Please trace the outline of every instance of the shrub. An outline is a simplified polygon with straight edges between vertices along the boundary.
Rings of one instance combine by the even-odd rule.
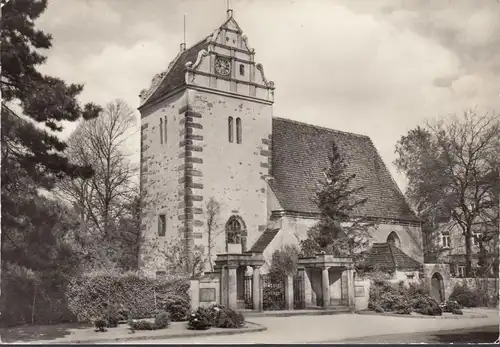
[[[210,308],[212,319],[212,325],[216,327],[223,328],[241,328],[244,324],[244,316],[240,313],[232,309],[218,305],[215,305]]]
[[[106,330],[107,322],[103,319],[97,319],[94,323],[95,327],[97,332],[105,332]]]
[[[155,330],[156,329],[162,329],[167,327],[170,323],[171,318],[169,313],[165,311],[161,311],[156,315],[154,325]]]
[[[460,304],[458,304],[458,302],[451,300],[449,300],[439,306],[442,308],[443,312],[452,312],[455,310],[460,310],[461,308]]]
[[[417,296],[412,299],[412,306],[414,311],[424,315],[437,316],[442,315],[442,310],[437,302],[429,295],[422,294]]]
[[[122,306],[118,311],[118,315],[119,321],[129,321],[127,320],[131,318],[131,315],[130,310]]]
[[[119,322],[120,318],[118,311],[114,305],[108,305],[106,309],[105,316],[104,314],[104,319],[107,323],[107,327],[112,328],[117,327]]]
[[[186,298],[176,295],[167,297],[161,304],[160,307],[162,307],[165,311],[169,312],[171,317],[172,321],[182,321],[186,320],[191,308],[190,302]]]
[[[128,325],[129,324],[132,331],[137,330],[153,330],[155,329],[155,325],[149,321],[145,320],[140,320],[138,321],[129,321]]]
[[[462,307],[476,307],[481,305],[481,297],[478,292],[475,291],[468,287],[467,284],[459,284],[457,283],[454,288],[449,298],[450,300],[458,302]]]
[[[124,273],[88,273],[71,280],[66,293],[70,310],[75,314],[80,321],[90,321],[97,317],[101,318],[105,316],[108,302],[116,307],[127,307],[130,311],[123,309],[118,319],[125,317],[139,319],[152,317],[155,309],[164,307],[155,307],[155,296],[158,303],[165,302],[167,297],[178,296],[189,302],[188,290],[190,285],[186,278],[173,278],[161,281],[154,279],[141,277],[136,273],[132,272]]]
[[[406,288],[403,282],[394,285],[383,279],[377,279],[372,281],[370,289],[368,308],[376,312],[393,312],[399,314],[409,314],[414,311],[426,315],[441,315],[442,312],[437,302],[429,295],[425,285],[421,284],[411,284]]]
[[[204,307],[199,307],[196,311],[191,314],[188,319],[188,328],[194,330],[205,330],[209,329],[212,325],[214,320],[213,313],[210,309],[202,308]]]

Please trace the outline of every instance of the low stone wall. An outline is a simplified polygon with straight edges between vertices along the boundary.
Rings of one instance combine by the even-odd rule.
[[[369,295],[371,283],[369,279],[366,279],[362,280],[355,280],[354,286],[355,294],[355,309],[358,311],[366,310],[368,307],[369,299]]]
[[[220,273],[207,273],[199,279],[191,280],[190,295],[191,302],[191,306],[193,310],[199,307],[206,307],[210,306],[214,304],[220,304]]]

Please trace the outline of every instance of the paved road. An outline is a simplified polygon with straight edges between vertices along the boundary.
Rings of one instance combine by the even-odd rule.
[[[500,332],[499,325],[493,326],[481,327],[470,329],[451,330],[438,332],[428,332],[408,334],[402,334],[375,336],[358,339],[351,339],[340,341],[324,341],[324,343],[360,344],[366,344],[370,343],[379,344],[392,344],[415,343],[493,343],[499,338]]]
[[[252,317],[252,321],[267,327],[267,331],[237,335],[214,336],[148,341],[133,341],[137,344],[149,344],[153,343],[170,344],[243,344],[263,343],[272,344],[299,343],[315,343],[339,341],[349,339],[354,341],[362,339],[366,342],[375,342],[373,337],[400,334],[429,339],[440,334],[444,331],[462,329],[473,329],[488,326],[498,326],[500,320],[497,312],[486,318],[464,319],[428,319],[389,317],[349,314],[342,314],[327,316],[266,317]],[[395,339],[401,340],[404,336],[401,335]],[[420,337],[419,333],[426,333]]]

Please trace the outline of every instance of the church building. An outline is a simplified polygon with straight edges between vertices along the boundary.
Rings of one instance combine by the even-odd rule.
[[[318,209],[312,200],[329,165],[328,157],[334,141],[348,161],[348,171],[356,174],[355,184],[364,186],[367,201],[360,213],[373,219],[379,227],[373,231],[372,243],[393,245],[418,263],[423,263],[421,223],[412,211],[369,137],[290,120],[273,113],[275,85],[267,76],[247,38],[233,17],[233,11],[228,9],[226,22],[188,49],[184,43],[167,69],[154,77],[151,87],[141,92],[141,188],[144,193],[141,229],[144,236],[141,258],[141,270],[153,276],[165,270],[165,242],[173,237],[182,238],[189,253],[198,245],[208,247],[206,203],[212,198],[220,204],[213,241],[212,261],[218,253],[263,253],[267,267],[273,251],[286,244],[298,244],[318,219]]]

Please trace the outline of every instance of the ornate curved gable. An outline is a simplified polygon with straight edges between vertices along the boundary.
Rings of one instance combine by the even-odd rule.
[[[184,50],[182,43],[180,52],[165,71],[155,75],[149,88],[141,91],[141,108],[147,104],[163,97],[177,92],[186,87],[194,87],[214,89],[224,92],[239,94],[247,97],[259,99],[272,103],[274,99],[274,83],[266,78],[262,65],[255,62],[255,50],[251,48],[245,35],[229,10],[228,17],[224,23],[210,34],[191,47]],[[222,75],[216,70],[217,59],[222,59],[230,72],[226,75]]]

